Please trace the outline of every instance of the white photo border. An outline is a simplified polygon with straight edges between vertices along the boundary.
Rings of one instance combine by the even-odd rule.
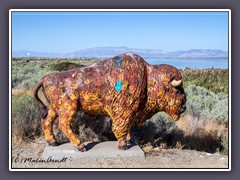
[[[10,9],[9,12],[9,171],[231,171],[231,10],[229,9]],[[121,169],[114,168],[104,169],[95,169],[97,168],[91,169],[84,169],[66,168],[54,169],[42,168],[36,169],[38,168],[31,169],[27,168],[21,169],[23,168],[12,168],[12,110],[12,89],[11,85],[12,77],[12,23],[12,12],[228,12],[228,68],[229,72],[228,76],[228,88],[229,92],[228,97],[228,111],[229,115],[228,134],[229,145],[228,160],[228,168],[182,168],[177,169],[167,168],[160,168],[148,169],[144,168],[138,169],[132,168],[134,169],[129,169],[125,168]]]

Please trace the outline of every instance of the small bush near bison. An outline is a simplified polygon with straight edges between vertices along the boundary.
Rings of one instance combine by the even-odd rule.
[[[184,80],[184,87],[187,94],[187,110],[183,115],[179,121],[175,122],[168,118],[166,114],[162,112],[156,114],[151,119],[147,120],[143,126],[131,128],[134,140],[149,154],[156,154],[156,151],[161,154],[163,150],[183,149],[194,150],[210,153],[220,153],[226,155],[228,154],[228,70],[220,69],[186,69],[181,70]],[[15,150],[21,148],[22,144],[26,144],[27,142],[36,143],[36,140],[43,137],[40,122],[39,108],[32,95],[32,89],[37,80],[43,76],[53,71],[59,71],[71,69],[74,67],[81,67],[100,61],[97,59],[40,59],[38,58],[28,59],[21,58],[12,60],[12,146]],[[74,131],[79,138],[84,141],[103,141],[116,140],[111,130],[111,122],[110,118],[101,116],[91,117],[79,111],[71,125]],[[58,119],[55,120],[54,125],[55,134],[60,144],[69,141],[58,128]]]

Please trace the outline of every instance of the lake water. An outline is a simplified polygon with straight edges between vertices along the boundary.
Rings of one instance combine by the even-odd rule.
[[[183,69],[187,67],[192,68],[204,69],[205,68],[217,68],[228,69],[228,60],[227,58],[223,58],[205,59],[168,59],[150,58],[143,58],[150,64],[169,64],[174,66],[177,68]]]

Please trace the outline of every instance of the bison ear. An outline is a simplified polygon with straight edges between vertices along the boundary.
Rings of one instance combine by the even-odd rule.
[[[180,80],[175,80],[175,79],[171,81],[171,85],[174,87],[177,87],[181,85],[182,83],[182,79]]]

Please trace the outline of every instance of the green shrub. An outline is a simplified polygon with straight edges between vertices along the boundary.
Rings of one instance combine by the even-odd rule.
[[[136,126],[132,128],[131,133],[133,137],[138,144],[142,146],[145,144],[150,144],[154,147],[161,146],[159,145],[163,143],[168,147],[175,147],[177,143],[178,139],[178,136],[182,135],[182,132],[179,130],[174,121],[172,121],[164,112],[160,112],[156,114],[152,117],[152,118],[146,121],[143,126]]]
[[[35,101],[33,97],[30,95],[23,95],[16,98],[14,98],[12,102],[12,135],[16,138],[22,140],[26,140],[35,139],[35,138],[40,136],[41,135],[41,131],[40,120],[41,120],[38,106]]]
[[[92,117],[82,112],[78,112],[71,124],[71,127],[73,131],[81,141],[85,142],[88,141],[101,141],[116,140],[111,128],[112,127],[112,123],[110,118],[109,117],[99,116],[94,116]],[[58,128],[58,118],[54,123],[55,131],[56,133],[56,137],[59,143],[67,142],[69,141],[63,133]]]
[[[190,85],[202,86],[203,87],[214,92],[215,93],[223,93],[228,94],[228,69],[195,69],[185,68],[185,69],[181,71],[184,81],[184,86],[186,87]]]
[[[218,122],[222,124],[228,124],[228,96],[223,94],[216,94],[202,87],[193,85],[189,85],[185,90],[187,94],[187,112],[185,113],[191,113],[193,117],[196,117],[200,119],[204,119],[213,120]]]
[[[84,65],[74,63],[66,62],[60,62],[62,63],[52,64],[50,67],[52,71],[64,71],[71,70],[71,69],[84,67]]]
[[[223,136],[221,139],[221,152],[224,154],[228,154],[228,145],[229,147],[228,140],[228,136]]]

